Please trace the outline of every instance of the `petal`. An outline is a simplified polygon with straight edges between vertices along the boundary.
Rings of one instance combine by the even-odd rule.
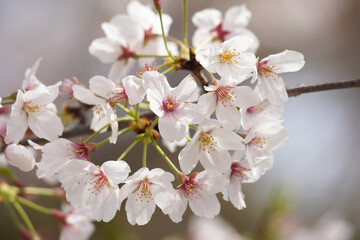
[[[207,192],[203,191],[202,191],[198,198],[194,198],[190,200],[189,201],[189,205],[192,211],[198,216],[203,217],[212,218],[219,214],[220,210],[220,204],[215,194],[208,194]]]
[[[243,146],[244,139],[234,132],[231,131],[227,129],[222,128],[218,128],[214,130],[213,130],[211,134],[215,139],[218,143],[219,147],[225,150],[243,150],[244,148],[244,144]]]
[[[166,14],[163,13],[162,16],[164,32],[165,36],[168,36],[169,31],[172,24],[173,20],[170,15]],[[160,21],[155,20],[152,30],[152,33],[158,35],[162,35],[161,25]],[[159,19],[159,15],[157,14],[155,18],[158,19]]]
[[[266,64],[266,65],[270,67],[274,67],[273,71],[277,74],[285,72],[294,72],[299,70],[303,67],[305,63],[303,54],[300,53],[295,51],[290,50],[286,50],[282,52],[277,54],[271,55],[260,61]]]
[[[146,71],[145,73],[144,71],[142,78],[144,82],[144,86],[146,90],[150,89],[153,90],[157,90],[158,92],[165,93],[170,93],[171,89],[171,88],[167,80],[166,76],[156,71]]]
[[[144,5],[137,1],[131,1],[127,6],[127,11],[128,15],[142,27],[142,29],[146,30],[150,29],[158,18],[156,18],[156,14],[152,11],[149,5]]]
[[[246,109],[252,106],[255,106],[262,102],[261,101],[260,97],[254,92],[252,88],[245,86],[239,86],[241,87],[236,87],[234,88],[236,99],[236,106]]]
[[[22,100],[22,93],[19,89],[18,92],[17,98],[15,102],[12,107],[11,116],[10,114],[10,119],[7,123],[6,128],[6,134],[5,141],[7,144],[12,143],[18,143],[23,137],[28,127],[27,117],[26,112],[22,109],[24,104]]]
[[[115,90],[116,89],[116,85],[114,82],[107,78],[102,76],[93,76],[89,81],[90,86],[89,86],[91,91],[104,98],[110,98],[111,94],[111,92]]]
[[[216,102],[217,98],[215,93],[214,92],[211,92],[201,95],[198,101],[198,108],[201,113],[205,115],[205,118],[210,118],[210,117],[215,110],[216,106]]]
[[[137,199],[137,197],[136,192],[131,194],[130,194],[126,203],[125,209],[127,213],[127,217],[130,224],[134,225],[136,224],[140,225],[144,225],[149,222],[155,210],[156,205],[154,201],[150,199],[149,201],[145,200]]]
[[[121,14],[115,16],[111,19],[110,23],[114,25],[117,29],[120,37],[126,40],[126,44],[131,50],[135,50],[142,42],[144,38],[144,31],[131,17],[126,15]]]
[[[31,171],[34,167],[36,162],[34,157],[32,153],[27,149],[24,146],[16,144],[11,144],[6,147],[5,152],[5,157],[9,164],[18,168],[22,171],[26,172]]]
[[[197,12],[193,15],[192,20],[193,24],[199,28],[213,29],[214,28],[219,25],[222,19],[222,15],[220,11],[216,9],[214,9],[208,8],[210,9],[205,9],[201,11]]]
[[[189,74],[188,76],[183,79],[180,83],[172,92],[172,96],[173,96],[177,97],[175,98],[181,101],[186,101],[195,91],[197,87],[197,85],[194,78]]]
[[[229,101],[225,101],[217,104],[216,109],[216,116],[218,120],[225,128],[230,129],[239,129],[241,124],[240,112],[239,111],[233,103]]]
[[[281,105],[288,100],[288,97],[285,85],[282,78],[281,77],[277,75],[272,73],[269,73],[265,76],[260,76],[261,80],[261,81],[258,82],[258,88],[262,97],[268,99],[272,104]]]
[[[101,169],[110,181],[114,184],[119,184],[123,182],[128,176],[131,170],[130,169],[129,165],[124,161],[107,161],[102,164]]]
[[[195,141],[193,138],[193,141],[188,143],[181,151],[179,154],[179,162],[181,170],[186,174],[189,174],[195,167],[196,166],[200,156],[199,157],[200,151],[200,145],[198,141]]]
[[[174,114],[170,113],[165,113],[159,120],[159,128],[160,134],[165,140],[170,142],[179,141],[183,139],[188,131],[188,126],[182,123],[177,119],[175,118]]]
[[[203,151],[201,155],[200,156],[200,161],[203,166],[206,170],[210,170],[219,171],[223,173],[227,172],[230,168],[231,164],[231,156],[229,152],[228,151],[217,148],[213,149],[215,150],[211,150],[211,149]]]
[[[28,120],[29,127],[34,133],[38,137],[46,139],[50,141],[57,139],[63,133],[64,127],[62,123],[60,118],[54,113],[48,110],[43,112],[39,113],[38,117],[34,118],[30,117]]]
[[[114,62],[112,66],[108,75],[108,78],[114,81],[115,82],[120,82],[123,77],[131,70],[134,65],[136,61],[134,58],[127,58],[129,59],[122,60],[118,60]]]
[[[101,103],[105,101],[97,97],[88,89],[79,85],[73,85],[72,90],[73,90],[73,94],[76,99],[86,104],[91,105],[96,105]]]
[[[240,210],[246,207],[244,199],[244,195],[241,191],[241,186],[240,179],[236,177],[232,177],[229,184],[228,189],[229,198],[232,204],[239,210]]]
[[[182,221],[182,217],[187,207],[188,200],[180,193],[181,194],[176,194],[178,195],[177,198],[178,202],[176,203],[177,205],[177,210],[172,213],[169,214],[169,216],[173,222],[177,223],[181,221]],[[177,192],[181,191],[182,190],[177,190]]]
[[[135,76],[129,75],[131,76],[127,76],[121,80],[124,86],[129,102],[130,105],[134,105],[139,103],[142,101],[146,94],[146,92],[143,86],[143,82],[142,79],[138,78]]]
[[[119,207],[119,189],[110,189],[106,187],[104,187],[98,195],[94,202],[90,205],[95,219],[98,221],[103,220],[101,221],[108,222],[114,218],[117,211]]]
[[[239,6],[230,7],[225,14],[223,25],[224,29],[228,30],[232,30],[238,28],[243,28],[247,26],[249,22],[251,17],[251,13],[247,8],[245,4],[243,4]]]
[[[101,62],[106,63],[111,63],[115,61],[121,55],[122,51],[117,43],[112,40],[108,38],[99,38],[92,41],[89,47],[89,53],[94,56],[98,58]]]

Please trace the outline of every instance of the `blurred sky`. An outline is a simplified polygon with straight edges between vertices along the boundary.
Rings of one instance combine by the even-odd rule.
[[[247,209],[242,211],[235,210],[229,203],[223,204],[222,215],[233,222],[236,228],[241,231],[248,231],[255,227],[272,193],[278,189],[290,192],[293,196],[295,209],[311,223],[329,210],[338,212],[360,229],[360,110],[360,88],[307,94],[292,98],[285,104],[284,125],[290,134],[289,144],[276,152],[274,166],[259,182],[245,186]],[[44,57],[37,74],[40,80],[48,84],[56,82],[66,77],[76,76],[85,84],[93,75],[107,75],[110,65],[105,65],[88,53],[88,46],[92,40],[103,36],[100,26],[102,22],[109,21],[113,15],[125,12],[127,0],[66,0],[58,1],[24,0],[10,1],[0,0],[0,96],[5,96],[19,88],[24,77],[25,69],[33,64],[38,57]],[[299,51],[305,55],[306,65],[300,72],[282,75],[287,85],[291,86],[301,83],[312,83],[356,79],[360,79],[360,1],[356,0],[253,0],[241,1],[198,0],[189,2],[189,17],[195,12],[208,7],[216,8],[224,12],[231,6],[245,3],[253,14],[249,27],[260,39],[260,47],[258,54],[260,58],[288,49]],[[118,219],[122,226],[156,239],[170,232],[183,232],[187,222],[175,225],[157,211],[155,215],[156,220],[144,227],[134,228],[127,224],[123,208]],[[182,39],[182,1],[164,0],[164,11],[172,16],[175,22],[169,34]],[[104,151],[95,155],[100,159],[106,160],[110,157],[116,157],[117,153],[110,156],[104,154],[112,147],[106,147]],[[156,167],[161,160],[155,151],[150,150],[154,157],[151,166]],[[130,160],[140,162],[140,158],[135,152],[141,152],[139,145],[138,151],[131,152],[129,156]],[[119,145],[119,151],[128,147],[124,137]],[[195,27],[189,22],[190,37]],[[168,224],[171,228],[164,229],[164,224]],[[152,4],[151,0],[140,2]]]

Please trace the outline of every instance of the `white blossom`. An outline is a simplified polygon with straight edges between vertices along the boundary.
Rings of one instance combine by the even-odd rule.
[[[5,150],[5,158],[9,164],[18,168],[22,171],[26,172],[31,171],[34,167],[36,163],[33,153],[30,150],[23,146],[19,144],[11,143],[13,144],[8,145]]]

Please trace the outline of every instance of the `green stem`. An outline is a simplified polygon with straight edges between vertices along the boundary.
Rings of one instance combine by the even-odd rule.
[[[57,196],[57,193],[55,189],[51,188],[46,188],[28,187],[24,187],[22,190],[23,193],[26,194],[40,195],[47,196]]]
[[[163,42],[164,40],[165,47],[168,53],[170,58],[174,60],[175,60],[175,59],[171,52],[168,48],[166,39],[164,31],[162,16],[162,12],[161,9],[158,9],[158,12],[160,20],[162,32]]]
[[[87,144],[91,141],[102,131],[106,128],[110,126],[110,124],[107,124],[105,125],[97,131],[90,136],[85,142],[85,144]]]
[[[160,73],[164,75],[170,72],[175,69],[176,65],[173,66],[162,72]]]
[[[184,22],[183,37],[183,41],[186,48],[188,48],[187,33],[187,0],[183,0],[183,4],[184,16]]]
[[[140,58],[165,58],[169,56],[161,55],[139,55],[137,54],[133,57],[137,59]]]
[[[12,101],[10,102],[1,102],[2,105],[8,105],[16,103],[14,102],[16,101]]]
[[[139,118],[139,104],[136,104],[135,117],[135,122],[137,122]]]
[[[115,104],[115,105],[129,115],[133,117],[136,117],[134,116],[133,116],[129,110],[119,103]]]
[[[177,64],[179,63],[177,61],[173,61],[171,62],[165,63],[157,67],[161,69],[162,68],[170,65]]]
[[[159,117],[158,119],[157,117],[148,129],[147,131],[149,132],[155,127],[159,120]]]
[[[49,209],[40,205],[30,201],[18,196],[16,196],[16,200],[23,205],[27,206],[27,207],[31,208],[36,211],[40,212],[44,214],[51,215],[52,213],[53,212]]]
[[[26,226],[30,232],[31,235],[33,240],[40,240],[40,239],[37,234],[35,229],[30,219],[22,207],[17,201],[13,201],[12,203],[14,207],[17,211],[23,220]]]
[[[213,39],[213,36],[210,36],[197,46],[195,46],[195,53],[196,53],[205,45]]]
[[[165,160],[172,169],[176,174],[177,175],[181,174],[180,173],[180,172],[177,168],[167,156],[160,147],[155,141],[153,137],[151,137],[151,141],[154,146],[160,154]]]
[[[189,125],[189,128],[192,129],[197,130],[197,127],[193,125]]]
[[[124,129],[118,132],[118,136],[119,136],[127,132],[136,128],[136,125],[134,125],[127,128],[124,128]],[[101,147],[102,146],[108,142],[110,141],[110,137],[100,142],[95,144],[97,148]]]
[[[143,139],[143,137],[140,137],[134,141],[123,153],[117,160],[118,161],[123,160],[123,159],[127,154],[137,143]]]
[[[4,204],[15,225],[18,229],[21,229],[22,226],[20,221],[18,217],[14,211],[14,210],[8,200],[9,199],[4,198]]]
[[[14,100],[14,97],[12,96],[8,96],[6,97],[2,97],[2,101],[9,100]]]
[[[147,148],[148,142],[146,141],[144,141],[143,156],[143,167],[146,167],[147,165],[146,160],[147,162]]]
[[[210,77],[213,83],[216,79],[215,77],[211,72],[207,71],[207,72]]]

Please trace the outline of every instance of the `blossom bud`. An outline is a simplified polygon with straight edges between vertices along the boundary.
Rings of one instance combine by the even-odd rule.
[[[5,157],[9,164],[18,168],[22,171],[26,172],[31,171],[34,167],[36,162],[34,157],[32,153],[22,145],[16,144],[12,144],[8,145],[5,151]]]
[[[157,11],[161,11],[162,5],[161,0],[154,0],[154,5]]]

